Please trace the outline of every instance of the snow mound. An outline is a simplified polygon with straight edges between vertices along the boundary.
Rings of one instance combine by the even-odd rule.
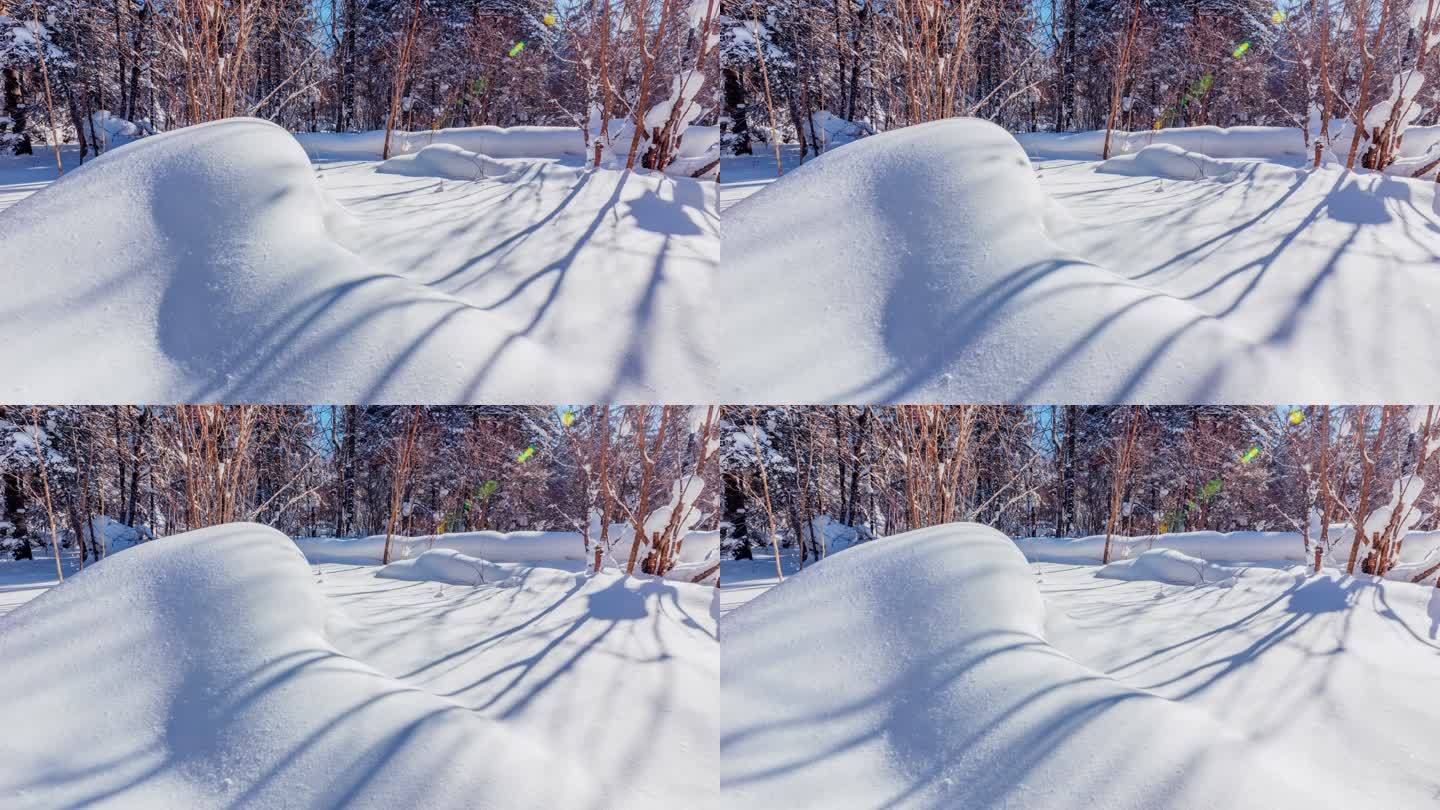
[[[1131,154],[1116,155],[1100,164],[1095,171],[1122,175],[1158,177],[1179,180],[1202,180],[1233,181],[1242,175],[1262,175],[1269,180],[1294,181],[1296,170],[1255,160],[1214,158],[1200,153],[1191,152],[1173,144],[1163,143],[1146,146]]]
[[[428,549],[412,559],[399,560],[384,566],[375,573],[377,577],[401,580],[432,581],[461,585],[478,586],[485,584],[495,584],[507,579],[509,574],[496,564],[463,554],[454,549]]]
[[[575,573],[556,570],[544,564],[497,563],[466,555],[452,549],[438,548],[421,552],[418,556],[393,562],[375,571],[375,577],[411,581],[428,581],[473,587],[488,586],[507,588],[529,586],[533,588],[564,587],[575,582]]]
[[[1134,689],[1077,663],[1044,641],[1045,608],[1028,565],[1013,543],[994,529],[974,524],[951,524],[863,544],[808,568],[723,619],[721,790],[726,807],[927,808],[1172,808],[1314,808],[1331,806],[1313,770],[1269,757],[1201,711]],[[807,616],[804,633],[793,629],[796,615]]]
[[[508,163],[450,144],[442,143],[426,146],[412,154],[398,155],[383,162],[376,168],[377,172],[410,176],[439,177],[464,181],[487,179],[503,182],[518,180],[531,164],[526,162]]]
[[[547,401],[541,394],[575,386],[548,351],[528,337],[512,333],[488,312],[417,281],[369,266],[333,238],[349,217],[318,187],[305,154],[285,130],[265,121],[238,117],[148,137],[109,152],[14,206],[0,220],[0,242],[17,260],[0,264],[0,345],[0,399],[7,401],[469,401],[485,397],[482,378],[505,386],[506,401]]]
[[[1213,584],[1233,580],[1236,571],[1171,549],[1153,549],[1142,552],[1134,558],[1115,561],[1106,565],[1096,572],[1096,577],[1124,580],[1148,580],[1180,585]]]
[[[99,563],[11,613],[0,626],[0,651],[7,677],[28,685],[25,699],[0,701],[0,727],[25,732],[0,735],[0,790],[8,809],[77,806],[222,808],[371,807],[535,808],[584,805],[590,781],[575,766],[508,728],[445,699],[413,688],[337,652],[325,635],[327,610],[303,557],[282,534],[257,524],[228,524],[147,543]]]
[[[719,376],[731,401],[800,402],[913,401],[1111,401],[1137,397],[1187,401],[1199,375],[1187,369],[1189,359],[1242,354],[1243,340],[1183,299],[1163,294],[1070,255],[1052,240],[1047,223],[1053,205],[1038,183],[1028,159],[1015,139],[996,125],[975,119],[950,119],[869,136],[810,162],[729,209],[722,223],[725,271],[717,276],[717,297],[726,303],[727,336]],[[1225,368],[1238,379],[1250,365],[1238,358]]]

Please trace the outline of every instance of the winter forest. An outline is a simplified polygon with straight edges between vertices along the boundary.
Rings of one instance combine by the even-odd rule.
[[[703,304],[720,257],[715,181],[719,159],[718,0],[625,0],[559,5],[533,0],[313,0],[121,0],[11,0],[0,4],[0,210],[0,284],[17,291],[15,313],[0,325],[0,339],[24,346],[66,346],[74,356],[30,362],[26,351],[0,361],[5,401],[328,402],[707,401],[710,358],[696,348],[706,320]],[[99,378],[79,359],[99,357],[124,373]],[[197,308],[217,313],[218,323],[192,317]],[[96,236],[75,245],[76,231]]]
[[[1440,641],[1439,409],[1434,406],[904,406],[727,407],[722,414],[723,513],[721,607],[724,638],[722,786],[729,807],[768,799],[792,806],[869,807],[1201,807],[1429,806],[1439,789],[1432,765],[1435,713],[1418,697],[1435,678]],[[1388,778],[1357,793],[1353,776],[1378,771]],[[781,627],[805,614],[803,635]]]
[[[777,2],[727,2],[722,52],[726,130],[721,185],[726,267],[719,284],[738,338],[723,367],[729,402],[1149,402],[1402,401],[1428,398],[1435,375],[1393,365],[1395,346],[1430,345],[1440,334],[1407,302],[1434,299],[1440,232],[1435,183],[1440,162],[1440,5],[1430,0],[1050,0]],[[825,314],[786,335],[765,327],[782,312],[803,308]],[[853,345],[807,362],[839,329],[857,332]],[[772,292],[762,301],[743,294],[763,282]],[[1385,277],[1386,295],[1373,296],[1375,271]],[[1058,326],[1035,336],[1036,319]]]
[[[263,807],[397,806],[472,807],[477,794],[498,807],[714,806],[718,654],[713,607],[718,571],[719,409],[672,406],[176,406],[0,406],[0,545],[0,652],[8,674],[29,683],[25,698],[0,705],[4,728],[29,731],[0,735],[0,790],[14,806]],[[87,752],[77,771],[54,763],[54,752],[78,746]],[[462,773],[435,778],[436,751],[466,763]],[[96,711],[74,706],[73,694],[93,688],[108,694]],[[90,629],[72,641],[35,642],[75,623]]]

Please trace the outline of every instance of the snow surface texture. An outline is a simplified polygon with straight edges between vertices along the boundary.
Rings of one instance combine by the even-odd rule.
[[[376,173],[374,162],[324,162],[318,175],[293,136],[272,124],[252,119],[231,119],[148,137],[111,151],[12,207],[0,217],[0,241],[17,260],[0,266],[0,343],[12,349],[0,355],[0,400],[47,401],[710,401],[709,287],[719,253],[713,184],[697,180],[576,168],[553,161],[534,167],[524,182],[460,181]]]
[[[1440,801],[1440,777],[1435,768],[1435,730],[1440,722],[1440,706],[1427,698],[1440,676],[1440,591],[1432,586],[1345,576],[1330,570],[1313,577],[1299,571],[1247,570],[1229,587],[1181,587],[1153,581],[1123,582],[1096,578],[1094,565],[1038,563],[1034,566],[1047,609],[1046,638],[1064,653],[1131,686],[1205,712],[1222,725],[1253,740],[1266,759],[1285,758],[1297,762],[1292,773],[1325,793],[1336,807],[1428,808]],[[1135,762],[1145,762],[1146,742],[1137,740],[1132,753]],[[1275,808],[1307,807],[1301,798],[1278,801]],[[1229,804],[1217,797],[1215,808]]]
[[[1045,641],[1046,607],[1025,560],[1010,540],[992,529],[974,524],[951,524],[863,544],[809,568],[727,615],[724,622],[722,790],[726,807],[927,808],[1214,808],[1331,808],[1326,776],[1261,751],[1203,712],[1130,687],[1075,662]],[[805,633],[794,632],[793,616],[807,616]]]
[[[0,701],[0,726],[13,731],[0,737],[0,794],[14,808],[74,806],[159,807],[526,807],[583,806],[600,784],[573,762],[500,722],[467,710],[457,701],[418,690],[338,652],[326,635],[328,611],[303,558],[281,533],[256,524],[230,524],[147,543],[105,560],[10,614],[0,626],[0,654],[8,675],[31,685],[24,700]]]

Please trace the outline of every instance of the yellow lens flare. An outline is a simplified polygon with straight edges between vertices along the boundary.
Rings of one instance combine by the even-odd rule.
[[[573,425],[577,418],[574,412],[567,410],[561,414],[560,419],[563,426],[568,427]]]
[[[1237,59],[1242,58],[1250,48],[1250,43],[1246,41],[1239,44],[1232,53],[1232,56]]]
[[[1280,24],[1287,18],[1286,15],[1282,10],[1276,9],[1272,14],[1270,18],[1272,24]]]
[[[526,43],[523,41],[517,41],[509,51],[508,54],[511,58],[518,56],[521,51],[525,48]]]
[[[1260,449],[1256,446],[1252,446],[1241,456],[1240,461],[1247,464],[1260,455]]]
[[[532,445],[526,447],[517,457],[517,463],[523,463],[529,460],[536,453],[534,446]]]
[[[1299,425],[1305,418],[1303,411],[1296,409],[1289,414],[1288,420],[1291,425]]]
[[[553,13],[547,13],[543,16],[542,21],[545,26],[552,26],[556,23],[557,19]]]

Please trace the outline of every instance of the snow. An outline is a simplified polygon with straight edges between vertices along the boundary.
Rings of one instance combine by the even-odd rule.
[[[1433,807],[1440,793],[1440,776],[1434,771],[1434,735],[1440,708],[1425,698],[1440,675],[1440,588],[1327,572],[1309,577],[1298,571],[1244,570],[1231,587],[1179,587],[1151,581],[1120,582],[1095,578],[1096,567],[1042,563],[1034,566],[1047,610],[1046,638],[1065,654],[1128,685],[1200,711],[1255,743],[1260,757],[1293,761],[1294,773],[1328,798],[1310,806],[1298,797],[1278,801],[1273,807]]]
[[[1179,585],[1195,585],[1225,583],[1231,581],[1235,575],[1235,570],[1167,548],[1159,548],[1140,552],[1135,558],[1119,560],[1105,565],[1095,572],[1095,577],[1123,580],[1146,580]]]
[[[358,402],[711,401],[710,322],[711,281],[720,261],[714,183],[642,173],[584,169],[582,157],[539,159],[522,182],[379,174],[376,160],[311,160],[284,129],[255,119],[230,119],[145,138],[113,150],[9,208],[0,219],[0,244],[21,260],[0,265],[0,284],[7,292],[0,328],[0,397],[8,401],[327,401]],[[524,131],[488,151],[459,147],[501,159],[532,142]]]
[[[726,806],[846,807],[1203,808],[1313,808],[1345,806],[1357,797],[1335,782],[1329,769],[1247,736],[1243,720],[1219,719],[1205,709],[1166,699],[1072,658],[1050,641],[1052,612],[1024,558],[1006,536],[976,524],[951,524],[857,546],[810,567],[728,614],[723,621],[725,665],[722,674],[722,788]],[[1336,746],[1361,773],[1376,751]],[[1093,636],[1124,625],[1112,615],[1108,624],[1086,622]],[[1124,655],[1142,655],[1147,647],[1127,646]],[[797,632],[794,617],[805,616],[804,632]],[[1113,583],[1120,588],[1151,583]]]
[[[1210,126],[1199,126],[1140,131],[1130,133],[1117,130],[1111,133],[1112,156],[1136,152],[1151,145],[1171,145],[1183,150],[1216,158],[1246,158],[1304,162],[1308,156],[1303,133],[1297,128],[1258,126],[1241,126],[1226,128]],[[1069,133],[1042,132],[1017,134],[1015,138],[1032,157],[1089,160],[1100,160],[1106,132],[1098,130]]]
[[[1198,183],[1145,174],[1137,165],[1183,154],[1169,148],[1111,162],[1131,166],[1131,176],[1102,171],[1097,160],[1027,158],[1013,137],[986,122],[956,118],[868,137],[822,156],[732,203],[724,215],[725,272],[718,278],[718,295],[727,302],[728,353],[720,361],[725,400],[778,402],[932,401],[1085,402],[1425,401],[1440,379],[1394,346],[1434,345],[1440,337],[1433,301],[1440,299],[1440,229],[1433,217],[1435,183],[1331,168],[1299,171],[1275,157],[1304,147],[1299,131],[1268,128],[1155,135],[1223,170]],[[1087,133],[1042,138],[1047,143],[1093,140]]]
[[[321,564],[312,569],[284,535],[255,524],[230,524],[141,544],[91,567],[0,619],[0,652],[8,675],[26,684],[25,699],[0,702],[1,791],[8,807],[365,807],[488,808],[717,807],[718,652],[712,588],[609,574],[584,577],[535,568],[511,588],[467,587],[379,578],[373,565]]]
[[[1095,168],[1096,172],[1130,176],[1166,178],[1177,180],[1196,180],[1209,179],[1221,182],[1233,182],[1242,174],[1251,174],[1246,180],[1272,182],[1295,182],[1302,179],[1301,173],[1297,170],[1256,160],[1215,158],[1189,151],[1175,145],[1162,143],[1143,147],[1139,151],[1110,158]]]
[[[382,162],[375,169],[376,173],[423,177],[434,177],[465,181],[488,179],[503,182],[510,182],[516,180],[525,173],[527,168],[539,165],[522,160],[502,161],[446,143],[425,146],[413,154],[398,155]]]
[[[554,568],[552,564],[523,565],[512,563],[494,563],[447,548],[434,548],[422,552],[414,558],[398,560],[382,567],[374,573],[376,577],[412,581],[427,581],[468,586],[516,587],[539,568],[550,568],[557,583],[566,580],[573,584],[577,578]],[[583,563],[570,567],[574,572],[584,571]]]
[[[1153,549],[1171,549],[1186,555],[1212,561],[1231,562],[1250,562],[1264,560],[1307,562],[1303,537],[1299,532],[1243,531],[1232,532],[1196,531],[1130,537],[1116,535],[1111,538],[1111,560],[1126,559]],[[1096,535],[1078,538],[1056,538],[1052,537],[1016,538],[1015,542],[1029,560],[1053,562],[1099,562],[1102,558],[1105,535]],[[1335,527],[1332,537],[1339,538],[1345,527]]]
[[[491,562],[553,561],[585,561],[584,541],[581,533],[558,531],[519,531],[507,533],[487,531],[412,536],[391,536],[391,559],[403,559],[417,556],[430,549],[448,549]],[[384,534],[357,538],[310,537],[295,538],[295,543],[311,562],[375,564],[381,563],[386,538]],[[616,523],[612,528],[611,537],[623,536],[626,527]]]

